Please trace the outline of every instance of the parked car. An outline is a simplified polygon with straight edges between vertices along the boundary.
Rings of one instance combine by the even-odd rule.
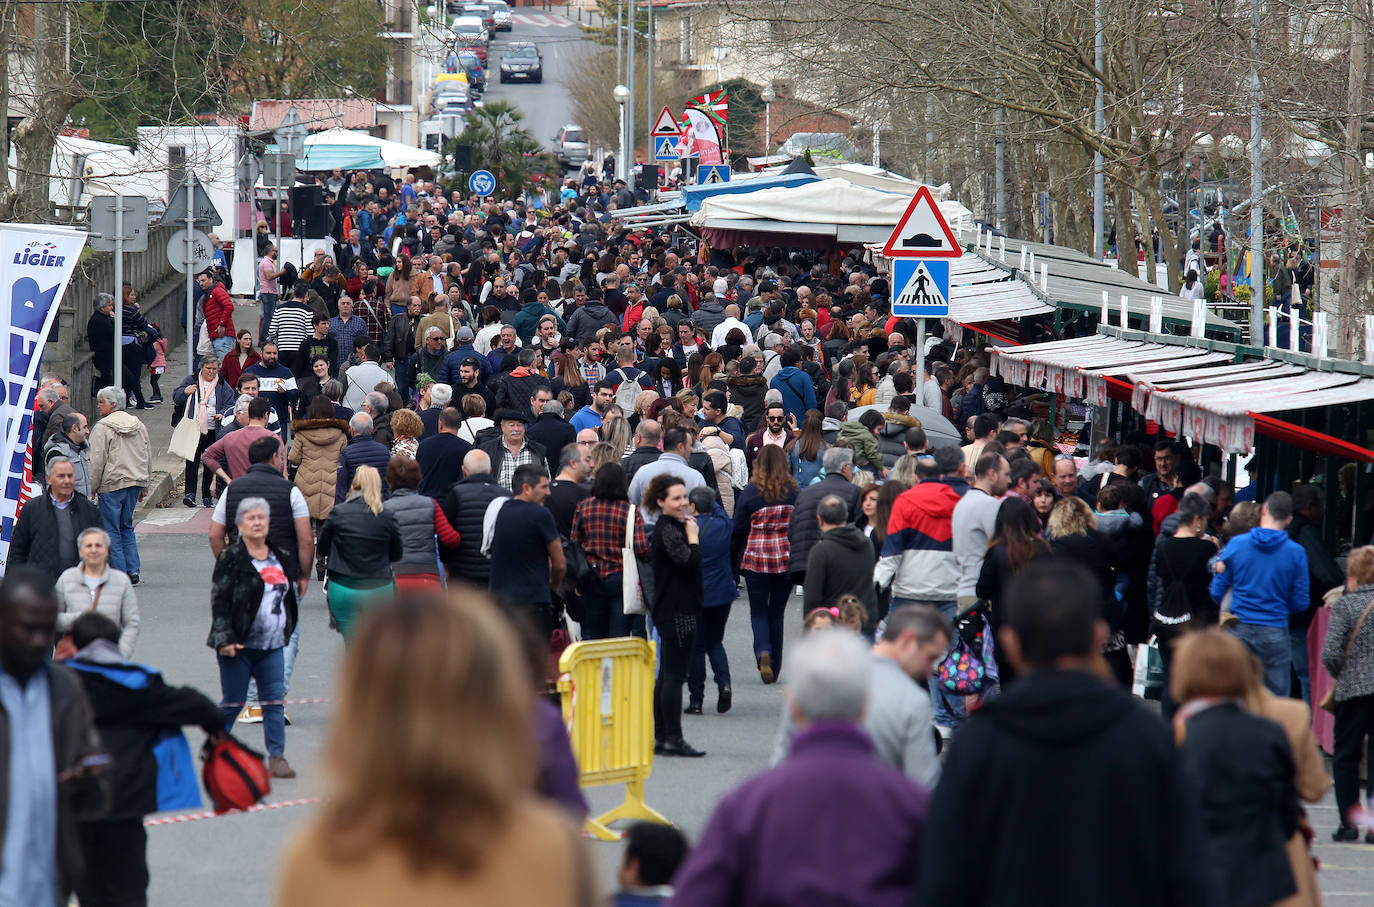
[[[481,40],[484,44],[490,39],[482,16],[465,14],[455,19],[452,24],[451,29],[456,39],[470,39]]]
[[[563,166],[569,168],[581,166],[590,156],[590,148],[582,127],[574,124],[568,124],[561,128],[552,139],[554,152]]]
[[[534,43],[520,42],[509,45],[504,52],[500,66],[500,79],[502,83],[517,79],[522,79],[542,84],[542,56]]]
[[[484,93],[486,86],[486,80],[485,67],[482,61],[474,51],[464,49],[457,54],[458,71],[467,73],[469,83],[477,93]]]
[[[513,27],[513,18],[512,11],[508,3],[503,0],[489,0],[485,5],[491,7],[496,21],[496,26],[498,31],[512,31]]]
[[[497,28],[494,12],[486,3],[466,3],[461,13],[462,16],[474,16],[482,19],[488,39],[495,39]]]

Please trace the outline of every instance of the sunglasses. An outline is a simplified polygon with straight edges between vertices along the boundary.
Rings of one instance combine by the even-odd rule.
[[[773,417],[769,416],[771,417],[767,417],[766,421],[771,422],[784,422],[786,417]]]

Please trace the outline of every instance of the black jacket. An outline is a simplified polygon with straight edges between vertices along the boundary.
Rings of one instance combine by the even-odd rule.
[[[1102,609],[1104,619],[1114,628],[1119,627],[1121,615],[1114,589],[1115,580],[1112,544],[1105,535],[1095,529],[1088,529],[1086,534],[1050,538],[1050,546],[1056,557],[1070,558],[1078,561],[1097,578],[1099,586],[1099,604]]]
[[[403,554],[403,545],[396,517],[388,511],[373,514],[362,498],[358,498],[336,504],[319,531],[318,545],[326,553],[328,573],[355,578],[376,579],[389,578],[392,574],[392,562],[400,560]]]
[[[589,301],[573,313],[567,322],[566,333],[579,342],[590,341],[606,324],[619,325],[619,319],[600,301]]]
[[[212,624],[206,645],[217,651],[226,645],[241,642],[248,637],[261,605],[264,588],[264,582],[254,565],[244,543],[242,538],[223,549],[216,561],[212,576]],[[295,628],[298,617],[298,603],[295,583],[288,583],[285,602],[286,612],[284,635],[289,640]],[[268,546],[281,564],[287,564],[286,552]]]
[[[813,608],[834,605],[843,594],[854,594],[861,600],[872,622],[877,622],[878,604],[873,575],[876,558],[873,542],[860,530],[851,524],[823,533],[811,550],[807,562],[803,614],[809,613]]]
[[[515,409],[529,414],[531,399],[539,387],[552,388],[549,380],[541,375],[528,372],[522,375],[516,375],[513,371],[493,380],[495,405],[497,410],[505,408]],[[494,414],[489,411],[488,416],[494,418]]]
[[[760,373],[746,376],[736,376],[727,380],[729,402],[741,406],[743,411],[740,420],[746,432],[751,433],[756,429],[763,413],[765,397],[768,389],[768,382]]]
[[[1296,887],[1286,854],[1286,843],[1297,828],[1300,813],[1292,752],[1282,727],[1274,721],[1246,712],[1232,702],[1205,709],[1186,721],[1184,741],[1180,748],[1182,761],[1196,787],[1203,792],[1202,815],[1207,842],[1207,863],[1219,898],[1211,903],[1233,907],[1272,903],[1295,893]]]
[[[930,805],[928,828],[960,828],[960,835],[927,834],[921,876],[912,905],[1111,905],[1121,907],[1214,904],[1198,796],[1174,746],[1167,726],[1124,691],[1086,672],[1037,670],[1006,689],[1002,696],[971,715],[952,743]]]
[[[503,438],[499,433],[499,428],[497,435],[494,439],[478,445],[479,449],[487,453],[491,462],[491,470],[493,475],[499,475],[505,458],[510,455]],[[546,450],[544,446],[531,439],[527,436],[525,442],[530,449],[539,464],[547,465]]]
[[[14,527],[7,562],[10,566],[24,564],[40,569],[47,573],[55,584],[62,571],[79,563],[79,559],[72,559],[69,553],[59,552],[56,542],[58,530],[56,510],[48,493],[42,493],[28,501],[20,511]],[[75,538],[87,528],[103,528],[103,521],[97,507],[80,493],[74,493],[70,507]]]
[[[1332,556],[1323,539],[1320,527],[1312,523],[1300,514],[1295,513],[1286,530],[1288,535],[1304,549],[1309,567],[1309,606],[1307,610],[1289,616],[1290,627],[1304,628],[1309,626],[1317,608],[1321,605],[1325,593],[1332,588],[1345,585],[1345,577],[1339,565]]]
[[[683,523],[672,517],[661,515],[654,527],[652,538],[652,554],[654,590],[651,610],[656,624],[667,624],[675,615],[700,615],[704,596],[701,563],[701,552],[699,544],[688,544]]]
[[[89,346],[92,352],[95,369],[104,377],[110,378],[113,370],[113,351],[115,340],[113,316],[96,311],[91,315],[87,325],[87,337]]]
[[[356,436],[351,438],[340,453],[338,465],[338,476],[336,482],[336,502],[343,502],[350,488],[356,470],[359,466],[368,465],[377,469],[381,478],[383,496],[387,494],[386,472],[390,457],[390,449],[367,436]]]
[[[624,457],[621,461],[622,468],[624,469],[627,483],[632,480],[635,472],[644,466],[657,461],[662,454],[658,448],[649,446],[637,447],[629,454]]]
[[[575,442],[577,432],[570,424],[559,417],[551,414],[542,414],[527,428],[526,435],[531,444],[537,443],[544,448],[549,475],[556,475],[559,470],[558,465],[563,446]]]
[[[510,493],[490,472],[467,476],[452,486],[440,507],[451,524],[460,534],[461,540],[457,550],[443,550],[444,564],[451,578],[456,577],[483,588],[488,586],[491,566],[489,558],[481,553],[484,517],[489,504],[498,497],[509,497]]]
[[[789,526],[790,551],[789,560],[789,572],[795,573],[806,570],[811,549],[819,540],[821,535],[817,519],[817,511],[820,501],[828,495],[835,494],[845,501],[849,509],[849,518],[852,523],[858,515],[860,488],[839,474],[826,475],[821,481],[801,489],[797,497]]]
[[[223,714],[216,703],[192,687],[169,687],[158,672],[140,665],[97,660],[90,646],[72,664],[83,682],[105,750],[112,758],[112,764],[106,771],[113,799],[104,819],[137,819],[158,810],[158,763],[153,749],[164,732],[178,730],[184,725],[197,725],[209,732],[223,731]],[[113,678],[125,677],[126,683]]]

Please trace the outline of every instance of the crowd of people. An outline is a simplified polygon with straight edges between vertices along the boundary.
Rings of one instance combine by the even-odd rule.
[[[260,233],[257,328],[235,328],[218,271],[201,274],[203,335],[193,372],[172,391],[172,421],[187,438],[184,506],[211,508],[210,635],[222,683],[218,705],[187,698],[168,721],[224,730],[261,720],[271,776],[290,780],[285,705],[303,630],[299,608],[312,580],[324,583],[331,628],[344,638],[343,712],[377,720],[364,741],[336,726],[329,802],[284,863],[280,904],[371,903],[437,892],[494,902],[587,903],[595,884],[571,822],[586,815],[566,734],[547,701],[550,656],[570,641],[644,635],[658,643],[652,726],[657,756],[706,757],[687,737],[706,708],[709,663],[717,714],[729,713],[740,676],[724,643],[731,610],[744,595],[757,682],[787,686],[772,767],[725,797],[693,850],[681,836],[635,826],[620,879],[627,903],[736,904],[1276,903],[1315,892],[1304,808],[1330,786],[1311,734],[1307,626],[1325,603],[1333,615],[1321,662],[1335,678],[1337,841],[1355,840],[1362,744],[1374,731],[1374,549],[1356,548],[1342,568],[1323,535],[1324,492],[1310,484],[1257,497],[1207,472],[1188,444],[1161,435],[1102,441],[1080,458],[1042,400],[991,375],[986,354],[934,335],[918,350],[914,322],[891,315],[887,282],[857,255],[837,265],[745,247],[707,262],[672,245],[672,235],[621,227],[605,194],[579,185],[552,210],[445,195],[426,181],[372,182],[360,173],[330,195],[345,242],[296,271]],[[37,394],[46,489],[21,511],[10,552],[11,571],[0,586],[0,620],[52,627],[21,644],[0,630],[0,690],[10,722],[31,718],[32,703],[10,706],[58,632],[75,636],[71,662],[125,663],[140,637],[132,508],[147,485],[147,431],[129,414],[127,385],[100,390],[101,420],[88,429],[55,378]],[[1133,679],[1155,650],[1165,676],[1160,718],[1130,699]],[[989,866],[982,843],[1012,841]],[[108,845],[111,829],[90,831],[88,846]]]

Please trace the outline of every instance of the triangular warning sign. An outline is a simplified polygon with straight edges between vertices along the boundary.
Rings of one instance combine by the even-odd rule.
[[[705,174],[701,182],[706,185],[717,184],[724,182],[721,172],[718,168],[710,167]]]
[[[665,106],[660,113],[651,131],[650,135],[654,137],[662,137],[667,136],[676,137],[681,134],[681,128],[669,108]]]
[[[956,258],[961,256],[962,249],[939,209],[928,187],[921,185],[881,251],[889,258]]]

